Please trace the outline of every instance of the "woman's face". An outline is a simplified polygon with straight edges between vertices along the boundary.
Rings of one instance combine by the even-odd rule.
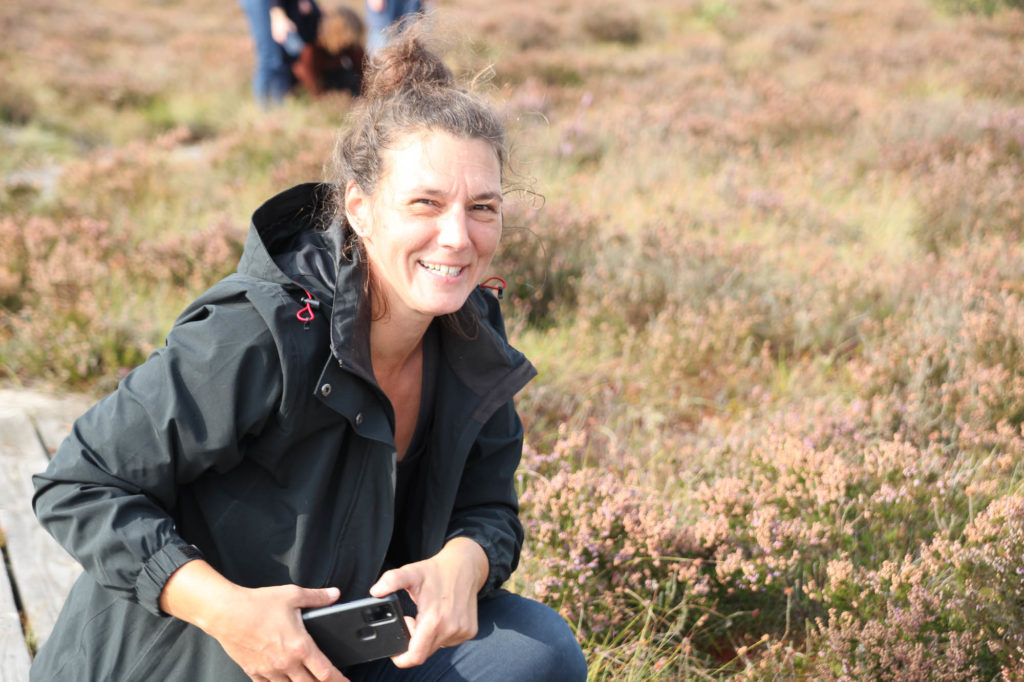
[[[346,189],[346,208],[350,223],[361,236],[373,273],[392,315],[435,316],[457,312],[483,277],[500,240],[502,227],[500,167],[496,153],[487,142],[477,139],[463,139],[444,132],[427,131],[406,135],[392,148],[383,152],[383,174],[373,195],[366,195],[352,182]]]

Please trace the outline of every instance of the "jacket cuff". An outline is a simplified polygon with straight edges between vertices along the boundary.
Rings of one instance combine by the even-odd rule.
[[[463,528],[449,534],[446,538],[445,543],[455,538],[461,537],[470,539],[477,543],[484,551],[488,561],[489,570],[487,579],[478,593],[478,599],[486,599],[493,595],[509,577],[510,571],[506,563],[499,558],[499,552],[493,544],[487,540],[486,535],[467,528]]]
[[[164,617],[168,615],[159,608],[159,600],[165,585],[172,575],[185,564],[193,560],[203,558],[202,552],[193,545],[178,541],[166,545],[151,556],[143,565],[135,585],[135,595],[138,603],[148,611],[156,615]]]

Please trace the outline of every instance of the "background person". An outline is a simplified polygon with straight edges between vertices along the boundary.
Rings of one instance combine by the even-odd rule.
[[[500,590],[517,563],[523,537],[514,484],[524,434],[512,398],[535,374],[532,364],[507,343],[497,299],[479,286],[500,240],[503,172],[507,159],[503,128],[491,109],[455,85],[451,72],[415,38],[406,37],[378,55],[354,120],[338,144],[335,183],[299,185],[269,200],[255,212],[238,272],[213,286],[182,313],[161,348],[80,419],[35,484],[34,508],[41,522],[85,568],[31,669],[33,680],[162,680],[167,681],[437,679],[466,680],[584,680],[587,672],[582,652],[566,622],[547,606]],[[338,671],[317,648],[301,624],[300,609],[403,590],[416,605],[409,650],[400,657]]]
[[[254,97],[261,106],[268,107],[280,103],[291,89],[295,81],[291,65],[299,56],[305,45],[316,41],[320,11],[314,0],[239,0],[247,18],[254,49],[254,63],[252,89]]]
[[[317,97],[328,91],[347,91],[354,96],[360,94],[365,57],[365,25],[357,13],[346,7],[337,6],[324,10],[320,18],[315,42],[305,45],[292,66],[294,76],[312,96]]]
[[[271,29],[271,14],[272,0],[239,0],[247,19],[254,50],[254,63],[252,79],[252,94],[261,106],[268,106],[281,102],[291,86],[291,75],[280,46],[274,39]]]
[[[404,23],[413,19],[415,15],[423,10],[423,0],[366,0],[365,4],[368,30],[367,51],[371,54],[382,48],[387,42],[388,36],[394,34]]]

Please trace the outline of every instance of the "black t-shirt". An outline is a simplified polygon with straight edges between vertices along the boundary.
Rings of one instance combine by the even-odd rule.
[[[408,501],[411,497],[410,490],[419,480],[420,463],[430,455],[427,451],[433,426],[435,391],[439,359],[438,334],[435,321],[428,329],[423,340],[423,370],[420,406],[414,433],[405,456],[397,464],[395,495],[395,525],[387,556],[385,568],[396,568],[412,561],[406,530],[408,524],[416,523],[416,518],[409,518]]]

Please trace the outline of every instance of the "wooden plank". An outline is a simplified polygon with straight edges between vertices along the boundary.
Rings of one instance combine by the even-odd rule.
[[[7,407],[20,410],[28,415],[48,452],[51,456],[70,431],[75,419],[86,411],[95,400],[87,395],[72,393],[48,393],[39,391],[15,389],[0,389],[0,411]]]
[[[47,454],[50,458],[55,453],[57,448],[70,432],[73,422],[77,415],[69,417],[61,415],[44,413],[30,416]]]
[[[31,475],[39,472],[47,465],[47,455],[26,414],[20,409],[0,407],[0,491],[0,525],[7,539],[8,555],[13,573],[12,579],[21,599],[27,628],[40,647],[52,630],[61,607],[74,581],[82,569],[39,525],[31,509],[32,484]]]
[[[30,658],[20,619],[5,566],[0,566],[0,682],[26,682],[29,678]]]

